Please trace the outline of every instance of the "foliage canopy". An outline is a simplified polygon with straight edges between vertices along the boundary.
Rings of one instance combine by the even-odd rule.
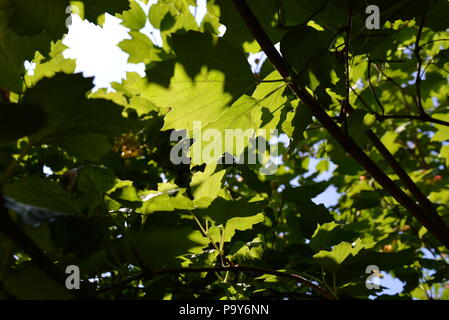
[[[199,26],[190,8],[197,3],[192,0],[159,0],[147,12],[135,0],[74,1],[0,0],[0,250],[0,299],[70,299],[74,298],[129,299],[333,299],[337,298],[416,299],[449,299],[449,82],[449,1],[445,0],[207,0],[207,14]],[[64,59],[67,6],[77,6],[76,14],[100,25],[106,12],[120,18],[131,35],[118,46],[129,55],[129,63],[145,63],[146,77],[130,72],[121,83],[111,83],[113,90],[92,91],[92,80],[75,73],[76,60]],[[282,159],[274,175],[260,175],[261,164],[173,164],[170,159],[172,130],[192,132],[194,121],[201,121],[201,129],[215,129],[221,133],[228,129],[275,129],[288,137],[289,143],[275,142]],[[405,284],[398,294],[386,295],[382,288],[368,290],[366,268],[373,265]],[[80,267],[82,290],[66,290],[64,269],[71,264]],[[380,9],[381,29],[367,30],[365,7],[376,4]],[[339,192],[338,201],[330,207],[312,202],[314,198],[332,186]],[[143,31],[147,23],[160,30],[162,45],[155,45]],[[264,51],[269,58],[258,61],[255,73],[247,59],[250,54]],[[34,74],[25,71],[24,60],[36,63]],[[318,179],[323,172],[332,172],[328,180]],[[237,157],[242,150],[225,150]],[[280,42],[280,56],[273,46]],[[317,163],[311,174],[310,163]]]

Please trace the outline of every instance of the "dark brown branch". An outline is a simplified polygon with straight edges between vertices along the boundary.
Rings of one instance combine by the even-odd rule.
[[[331,293],[323,289],[302,276],[285,272],[264,268],[250,266],[234,265],[235,266],[198,267],[166,269],[156,269],[130,277],[118,283],[107,286],[98,290],[98,293],[102,293],[122,288],[133,281],[142,280],[148,280],[153,278],[156,276],[174,274],[198,273],[207,272],[221,272],[225,271],[234,272],[251,272],[261,274],[268,274],[287,279],[293,280],[306,286],[312,289],[327,299],[332,300],[338,299]]]
[[[430,214],[427,215],[433,219],[435,224],[439,224],[440,226],[444,226],[445,224],[441,217],[440,217],[432,203],[428,199],[422,192],[394,157],[377,136],[369,129],[366,133],[368,137],[372,143],[378,151],[388,164],[395,172],[406,187],[418,202],[423,209]]]
[[[408,60],[402,59],[371,59],[371,62],[376,63],[403,63],[407,61]]]
[[[449,249],[449,230],[446,226],[435,223],[436,218],[430,213],[425,211],[396,185],[372,160],[354,141],[351,137],[344,133],[334,121],[329,116],[310,93],[304,87],[300,87],[296,76],[276,49],[245,0],[233,0],[234,5],[241,16],[244,22],[272,63],[284,79],[292,79],[289,83],[290,88],[303,103],[308,106],[314,116],[339,143],[343,148],[347,152],[388,192],[407,210],[421,223],[444,245]]]

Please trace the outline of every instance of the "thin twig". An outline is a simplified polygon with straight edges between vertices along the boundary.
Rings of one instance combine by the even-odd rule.
[[[220,256],[222,261],[222,265],[224,266],[228,265],[232,266],[235,264],[227,258],[221,248],[218,247],[215,242],[211,237],[208,231],[204,229],[200,221],[192,211],[190,211],[191,214],[201,231],[204,236],[207,237],[210,243],[216,249]]]
[[[418,29],[418,33],[416,39],[414,53],[418,63],[417,70],[417,72],[415,82],[417,94],[416,101],[419,113],[422,115],[426,114],[425,113],[422,103],[421,91],[422,69],[422,59],[420,55],[420,49],[421,49],[420,45],[419,45],[424,25],[425,18],[425,14],[423,14],[421,18],[420,24]]]
[[[384,112],[385,114],[384,108],[378,97],[376,93],[373,85],[371,81],[371,65],[372,61],[370,60],[368,60],[368,64],[367,73],[369,86],[372,93],[374,97],[376,102],[380,108],[381,110],[381,114],[384,115]]]
[[[377,114],[366,102],[357,92],[351,85],[350,88],[350,89],[362,103],[364,105],[365,105],[368,110],[373,114]]]
[[[422,115],[386,115],[376,114],[376,118],[381,121],[388,119],[401,119],[416,120],[420,121],[433,123],[449,127],[449,122],[426,115],[428,114]]]
[[[449,41],[449,39],[447,38],[442,38],[440,39],[436,39],[428,41],[420,45],[420,48],[422,48],[432,43],[443,41]]]
[[[199,267],[184,268],[164,269],[155,269],[150,272],[143,273],[133,276],[118,283],[99,289],[97,292],[102,293],[122,288],[131,282],[143,279],[151,279],[156,276],[172,274],[200,273],[205,272],[220,272],[224,271],[229,272],[249,272],[273,275],[282,278],[293,280],[306,286],[312,289],[324,297],[330,300],[336,300],[336,297],[331,293],[327,291],[300,275],[264,268],[249,266],[236,265],[232,266]]]

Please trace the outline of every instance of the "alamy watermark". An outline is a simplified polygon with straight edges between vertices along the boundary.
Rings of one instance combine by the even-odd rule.
[[[276,173],[278,166],[275,160],[278,156],[278,149],[276,143],[269,142],[277,139],[279,135],[277,129],[226,129],[222,131],[214,128],[209,128],[203,129],[201,121],[193,121],[192,137],[185,130],[177,131],[173,131],[170,137],[170,141],[178,143],[171,148],[170,159],[173,164],[193,164],[197,165],[204,164],[260,164],[261,166],[259,172],[263,175],[272,175]]]
[[[73,21],[72,16],[74,14],[79,16],[81,12],[81,9],[76,5],[72,5],[74,4],[67,6],[65,10],[65,13],[69,15],[66,20],[66,22],[65,24],[67,29],[70,27]]]
[[[370,274],[367,278],[365,282],[365,285],[368,290],[376,289],[380,289],[380,278],[381,276],[379,267],[375,265],[368,265],[365,271],[366,274]]]
[[[380,10],[378,6],[374,5],[370,5],[366,7],[365,13],[369,15],[365,21],[365,25],[368,30],[379,30],[380,28]]]
[[[66,288],[69,290],[79,290],[80,288],[80,270],[78,266],[74,265],[70,265],[66,267],[65,273],[69,275],[66,279],[65,284]]]

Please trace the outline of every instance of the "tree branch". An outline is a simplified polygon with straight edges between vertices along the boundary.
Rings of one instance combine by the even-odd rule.
[[[420,47],[421,49],[426,46],[433,43],[438,42],[445,41],[449,41],[449,39],[447,38],[440,38],[442,39],[437,39],[428,41],[420,45]]]
[[[386,161],[389,165],[395,172],[414,197],[425,211],[431,213],[430,217],[434,218],[434,223],[444,226],[444,222],[439,215],[436,210],[432,203],[428,199],[422,192],[394,157],[377,136],[369,129],[366,133],[368,137],[375,147]]]
[[[421,49],[420,45],[419,45],[424,25],[425,18],[425,14],[423,14],[420,23],[417,36],[416,39],[414,53],[416,58],[418,62],[416,78],[415,81],[417,93],[416,101],[419,113],[422,115],[426,114],[422,104],[421,90],[422,70],[422,59],[420,55],[420,49]]]
[[[422,115],[387,115],[375,114],[376,118],[381,121],[382,121],[386,119],[403,119],[416,120],[433,123],[449,127],[449,122],[440,119],[434,118],[426,114]]]
[[[340,128],[329,116],[310,93],[305,88],[298,85],[297,77],[276,49],[245,0],[233,0],[234,5],[241,16],[244,22],[272,63],[284,79],[293,79],[289,82],[289,87],[304,104],[308,106],[314,116],[339,143],[343,148],[347,152],[387,191],[407,210],[421,223],[444,245],[449,249],[449,230],[446,226],[435,223],[436,217],[433,217],[431,212],[426,212],[413,200],[398,187],[373,161],[354,141],[351,137],[344,133]]]
[[[150,280],[156,276],[172,274],[200,273],[205,272],[218,272],[222,271],[229,272],[252,272],[262,274],[268,274],[287,279],[293,280],[306,286],[312,289],[328,300],[336,300],[337,298],[331,293],[323,289],[302,276],[285,272],[264,268],[249,266],[236,265],[232,266],[201,267],[165,269],[156,269],[139,274],[128,278],[118,283],[99,289],[97,292],[102,293],[113,290],[122,288],[133,281],[144,279]]]
[[[384,108],[377,95],[372,84],[371,79],[371,67],[372,61],[370,60],[368,60],[368,64],[367,73],[369,86],[372,93],[374,97],[376,102],[380,108],[381,109],[381,113],[383,116],[384,112]]]

